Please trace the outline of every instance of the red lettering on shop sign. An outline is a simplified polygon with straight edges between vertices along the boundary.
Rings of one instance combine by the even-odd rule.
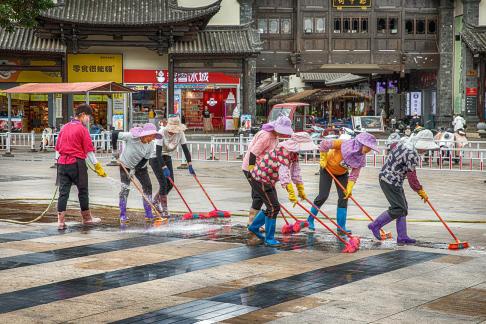
[[[239,78],[235,76],[226,74],[219,72],[192,72],[188,73],[184,72],[176,72],[174,78],[175,83],[191,83],[197,84],[204,83],[227,84],[239,84]],[[124,69],[124,83],[142,83],[147,84],[168,83],[168,70],[146,70]]]
[[[477,87],[473,87],[475,88],[466,88],[466,96],[477,96],[478,92],[478,91]]]

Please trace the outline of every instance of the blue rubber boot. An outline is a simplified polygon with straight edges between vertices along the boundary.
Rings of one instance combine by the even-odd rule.
[[[311,231],[315,231],[314,219],[315,218],[310,215],[309,215],[307,220],[309,224],[308,230],[309,229]],[[318,210],[314,207],[312,207],[310,211],[311,211],[312,215],[316,216],[318,212]]]
[[[266,217],[265,220],[265,244],[266,246],[275,247],[280,245],[279,241],[274,239],[274,237],[276,226],[276,219],[271,219],[273,218]]]
[[[125,224],[128,223],[128,218],[126,214],[127,205],[127,201],[126,198],[120,198],[119,200],[120,218],[120,222],[121,224]]]
[[[337,224],[348,233],[351,234],[352,232],[346,228],[347,209],[348,208],[338,208],[337,211]],[[345,235],[345,233],[344,233],[338,228],[337,230],[338,234],[343,235]]]
[[[260,210],[255,217],[252,223],[248,226],[248,230],[257,236],[260,240],[264,241],[266,239],[265,238],[260,232],[259,228],[265,224],[265,213],[261,210]]]

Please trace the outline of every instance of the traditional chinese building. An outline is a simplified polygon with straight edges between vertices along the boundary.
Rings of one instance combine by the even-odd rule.
[[[128,102],[133,102],[131,121],[145,123],[154,111],[159,117],[172,113],[181,113],[189,127],[197,129],[202,127],[202,111],[206,105],[212,114],[214,127],[224,130],[233,125],[225,120],[230,120],[232,111],[239,104],[243,113],[251,113],[254,106],[255,81],[250,76],[256,73],[247,62],[258,55],[261,45],[257,32],[248,24],[239,25],[239,11],[235,16],[231,1],[239,7],[237,0],[226,0],[224,7],[221,1],[195,1],[159,0],[119,1],[99,0],[95,1],[77,0],[58,1],[58,5],[37,17],[38,26],[29,32],[42,46],[51,43],[58,44],[59,48],[55,65],[61,73],[58,81],[76,82],[81,81],[114,81],[130,86],[137,91],[129,101],[124,97],[97,95],[89,98],[89,102],[95,109],[95,122],[105,126],[113,125]],[[72,107],[87,99],[82,96],[70,96],[65,99],[64,110],[52,118],[48,124],[64,121],[72,114]],[[16,31],[20,42],[33,53],[35,42]],[[48,82],[44,80],[28,79],[22,82]],[[8,39],[12,37],[2,33],[2,39]]]

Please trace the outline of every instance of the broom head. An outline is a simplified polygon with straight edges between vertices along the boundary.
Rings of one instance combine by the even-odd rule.
[[[214,210],[212,211],[211,211],[206,215],[210,218],[227,218],[231,216],[231,213],[228,211],[218,210]]]
[[[293,230],[296,234],[297,233],[301,231],[301,229],[308,227],[309,225],[308,221],[301,221],[299,220],[295,222],[293,226]]]
[[[469,248],[469,243],[467,242],[462,242],[456,241],[458,242],[450,243],[448,247],[450,250],[454,250],[465,249]]]
[[[348,242],[346,242],[345,247],[342,251],[342,253],[355,253],[357,250],[357,248],[350,243]]]
[[[201,219],[209,218],[207,213],[191,213],[187,212],[189,213],[184,214],[182,218],[184,220]]]
[[[293,226],[290,225],[290,224],[286,224],[282,226],[281,233],[284,234],[289,234],[293,233]]]

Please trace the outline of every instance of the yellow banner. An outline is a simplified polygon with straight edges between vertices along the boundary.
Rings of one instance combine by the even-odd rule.
[[[48,101],[48,95],[38,94],[31,94],[30,97],[30,101]]]
[[[110,81],[122,83],[123,67],[122,54],[67,54],[67,60],[68,82],[89,82]]]
[[[90,97],[90,102],[106,102],[107,100],[107,96],[105,95],[94,95],[90,94],[89,99]],[[86,95],[73,95],[73,101],[78,102],[85,102]]]

